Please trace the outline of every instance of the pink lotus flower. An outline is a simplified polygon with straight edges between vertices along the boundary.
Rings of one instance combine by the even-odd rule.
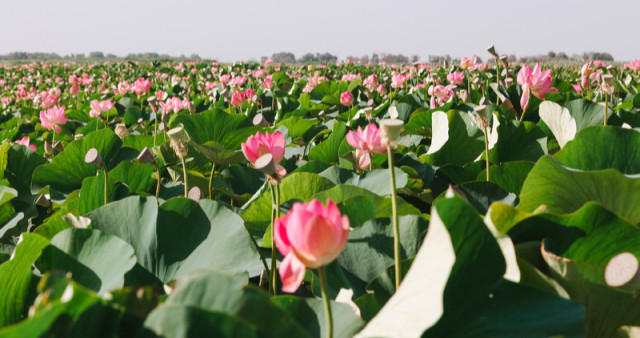
[[[241,147],[244,155],[250,163],[255,164],[256,160],[263,155],[269,153],[273,156],[273,160],[276,165],[276,174],[281,177],[286,176],[286,169],[278,164],[283,159],[285,152],[285,142],[284,135],[280,132],[276,132],[271,135],[268,131],[264,134],[258,132],[254,135],[250,136],[245,143],[241,143]]]
[[[292,293],[296,291],[302,282],[306,268],[319,268],[327,265],[337,258],[347,244],[349,232],[349,221],[347,216],[342,216],[336,204],[330,200],[327,203],[326,207],[316,199],[306,204],[294,203],[289,213],[274,222],[274,236],[276,247],[284,257],[279,268],[279,274],[283,282],[282,291]]]
[[[372,74],[363,81],[363,86],[364,86],[370,90],[372,91],[375,90],[378,85],[378,78],[376,74]]]
[[[241,106],[245,101],[246,99],[244,93],[245,92],[237,92],[233,94],[231,100],[231,105],[235,107]]]
[[[102,112],[105,112],[111,110],[114,106],[114,105],[111,101],[107,100],[101,101],[96,100],[92,100],[90,103],[91,110],[89,114],[91,118],[98,117],[100,116]]]
[[[244,95],[246,99],[247,99],[249,103],[253,102],[253,99],[256,94],[256,91],[250,88],[249,88],[245,90]]]
[[[36,145],[34,145],[30,144],[30,140],[29,136],[25,136],[20,140],[16,141],[16,143],[22,145],[26,146],[33,151],[36,152],[37,148]]]
[[[65,115],[64,111],[66,110],[64,106],[59,107],[55,106],[44,111],[40,111],[40,118],[43,128],[48,129],[53,129],[58,134],[61,130],[60,125],[66,124],[68,120]]]
[[[377,88],[378,93],[382,96],[384,96],[387,92],[387,90],[384,84],[379,84]]]
[[[349,144],[356,149],[356,159],[358,159],[360,168],[365,168],[369,166],[371,159],[371,153],[376,153],[383,154],[387,152],[387,148],[382,144],[378,128],[375,124],[371,123],[365,127],[364,132],[360,126],[358,126],[357,132],[351,131],[350,130],[346,137]]]
[[[471,70],[475,70],[477,67],[477,56],[475,55],[473,55],[471,59],[466,58],[468,57],[463,57],[461,60],[460,67],[466,69]]]
[[[625,64],[624,63],[624,68],[633,71],[640,71],[640,60],[637,59]]]
[[[353,97],[351,93],[352,92],[346,91],[341,94],[340,99],[341,104],[345,106],[350,106],[353,102]]]
[[[395,74],[392,76],[392,80],[391,87],[394,88],[403,88],[404,86],[404,82],[406,79],[406,77],[404,75],[400,74]]]
[[[134,82],[131,86],[130,90],[136,93],[138,97],[138,99],[140,98],[141,94],[147,93],[150,89],[152,85],[152,81],[142,78],[140,78]]]
[[[433,109],[444,104],[444,103],[449,101],[453,95],[453,90],[452,85],[442,86],[444,85],[436,85],[438,86],[431,85],[428,90],[428,94],[432,96],[430,104],[430,108]],[[435,104],[437,100],[437,105]]]
[[[447,80],[451,83],[449,84],[460,85],[462,84],[465,77],[464,73],[456,71],[449,74],[447,74]]]
[[[263,82],[265,88],[268,89],[272,89],[274,86],[274,82],[271,75],[270,75],[266,77]]]
[[[74,97],[78,94],[79,90],[79,89],[78,85],[75,84],[71,87],[70,92],[73,97]]]
[[[529,66],[523,64],[517,76],[517,81],[522,87],[521,107],[524,112],[528,104],[530,93],[541,99],[545,99],[547,93],[558,91],[554,88],[551,88],[552,80],[550,73],[552,69],[548,69],[541,73],[541,71],[539,63],[537,63],[533,70],[533,72]]]

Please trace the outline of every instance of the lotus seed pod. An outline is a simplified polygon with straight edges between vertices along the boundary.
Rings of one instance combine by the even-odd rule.
[[[116,135],[117,135],[122,139],[127,136],[129,135],[129,133],[125,123],[118,123],[120,124],[116,124],[115,131]]]
[[[404,122],[398,119],[384,119],[379,122],[380,126],[380,130],[379,132],[381,139],[382,143],[393,148],[397,147],[396,142],[398,138],[399,138],[403,128]]]
[[[631,253],[625,252],[617,255],[609,261],[606,267],[604,277],[607,284],[612,287],[616,287],[631,290],[636,290],[640,289],[640,273],[639,269],[640,265],[637,258]]]
[[[154,157],[150,150],[146,146],[140,153],[137,158],[138,161],[142,163],[156,164],[155,158]]]
[[[487,51],[493,56],[496,58],[498,58],[499,57],[495,49],[495,47],[493,44],[487,47]]]
[[[82,134],[77,134],[75,135],[74,136],[74,140],[79,140],[84,138],[84,135]]]
[[[48,208],[51,204],[50,202],[44,194],[41,194],[35,201],[35,205],[42,207]]]
[[[104,164],[102,159],[96,148],[92,148],[87,151],[87,152],[85,156],[85,161],[86,163],[101,166]]]
[[[194,201],[198,201],[204,197],[204,196],[200,188],[196,187],[192,187],[189,191],[188,194],[188,198],[194,200]]]
[[[262,127],[266,127],[268,124],[263,114],[259,113],[253,118],[253,125]]]
[[[276,165],[274,161],[273,157],[271,153],[265,153],[265,154],[261,156],[255,161],[254,165],[256,169],[261,171],[267,175],[270,176],[274,175],[276,171]]]

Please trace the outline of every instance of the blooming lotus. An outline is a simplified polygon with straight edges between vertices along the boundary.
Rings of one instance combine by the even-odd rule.
[[[431,95],[430,108],[432,109],[442,105],[450,100],[454,93],[452,85],[442,86],[444,85],[436,85],[438,86],[431,85],[428,90],[428,94]],[[435,104],[437,100],[437,105]]]
[[[274,222],[274,231],[276,247],[284,257],[279,267],[279,274],[283,283],[282,290],[291,293],[296,291],[302,282],[306,268],[320,268],[327,265],[337,258],[344,248],[347,242],[349,233],[349,221],[347,216],[342,216],[337,206],[333,201],[329,200],[325,206],[316,199],[306,204],[294,203],[289,213]]]
[[[245,101],[246,99],[244,92],[237,92],[233,94],[231,100],[231,105],[235,107],[241,106]]]
[[[263,82],[265,88],[268,89],[272,89],[274,85],[274,82],[271,75],[270,75],[266,77]]]
[[[456,71],[449,74],[447,74],[447,79],[450,83],[451,84],[456,85],[460,85],[462,84],[465,77],[464,73]]]
[[[475,55],[473,55],[471,59],[466,58],[468,57],[463,57],[461,60],[460,67],[466,69],[471,70],[475,70],[477,66],[477,56]]]
[[[105,112],[111,110],[114,106],[114,105],[111,101],[107,100],[101,101],[96,100],[92,100],[90,103],[91,110],[90,112],[90,116],[91,118],[100,116],[102,112]]]
[[[382,143],[379,133],[378,127],[373,123],[366,126],[364,132],[359,125],[357,131],[350,131],[346,137],[349,144],[356,149],[356,157],[359,161],[359,166],[364,169],[370,165],[371,157],[371,153],[377,153],[382,154],[387,152],[387,148]]]
[[[520,103],[523,111],[525,111],[528,104],[530,93],[541,99],[545,99],[547,93],[558,91],[554,88],[551,88],[552,81],[550,73],[552,69],[548,69],[543,72],[541,71],[539,63],[537,63],[533,70],[528,66],[523,64],[517,76],[517,81],[522,87],[522,95]]]
[[[273,160],[276,165],[276,173],[280,176],[286,175],[286,169],[283,167],[277,164],[283,159],[285,151],[285,142],[284,135],[280,132],[276,132],[271,134],[267,131],[265,135],[259,132],[249,137],[246,142],[241,144],[242,152],[250,163],[255,164],[256,160],[263,155],[269,153],[273,156]]]
[[[50,108],[45,111],[40,111],[40,115],[41,125],[46,129],[53,129],[58,134],[61,130],[60,125],[66,124],[68,120],[65,115],[65,106],[58,107],[57,105]]]
[[[37,150],[36,145],[30,144],[30,138],[29,136],[25,136],[20,140],[16,141],[16,143],[22,145],[26,146],[30,149],[35,152]]]
[[[134,82],[130,87],[130,91],[135,92],[137,95],[139,99],[142,93],[143,94],[149,91],[152,85],[152,81],[142,78],[140,78]]]
[[[624,68],[633,71],[640,71],[640,60],[637,59],[625,64],[624,63]]]

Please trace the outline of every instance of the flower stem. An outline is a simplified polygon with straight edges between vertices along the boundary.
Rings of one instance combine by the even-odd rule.
[[[104,165],[104,204],[105,206],[108,202],[108,175],[106,165]]]
[[[279,218],[280,198],[279,186],[276,184],[272,184],[270,185],[272,196],[272,212],[271,235],[271,260],[270,283],[270,289],[272,295],[277,295],[277,286],[276,263],[277,265],[276,256],[275,233],[275,229],[274,225],[276,220]]]
[[[488,183],[490,180],[490,169],[489,171],[490,166],[489,155],[488,153],[489,149],[488,145],[489,141],[488,140],[488,136],[489,128],[487,127],[485,128],[484,129],[484,133],[485,149],[486,169],[486,179]]]
[[[212,167],[210,176],[208,188],[209,192],[209,198],[212,199],[212,181],[214,176],[215,170],[215,163],[212,163]]]
[[[393,228],[394,238],[394,251],[395,273],[395,285],[396,291],[399,287],[400,283],[400,238],[399,226],[398,221],[397,202],[396,189],[394,168],[393,155],[393,150],[391,146],[387,146],[388,161],[388,165],[390,174],[391,192],[392,212]]]
[[[327,323],[327,338],[333,338],[333,321],[332,316],[329,295],[328,297],[327,283],[325,271],[325,267],[323,266],[318,269],[318,274],[320,279],[321,285],[321,292],[323,300],[325,311]]]
[[[156,144],[157,137],[157,133],[158,129],[157,124],[157,113],[154,113],[154,141],[153,146],[155,147],[157,143]]]
[[[184,180],[184,197],[187,198],[188,198],[188,180],[186,166],[185,161],[183,156],[180,157],[182,163]]]
[[[605,107],[604,122],[604,126],[607,126],[608,110],[608,94],[605,94]]]
[[[161,185],[161,173],[160,168],[157,168],[156,173],[157,171],[157,180],[156,191],[155,196],[157,200],[159,197],[159,193]]]

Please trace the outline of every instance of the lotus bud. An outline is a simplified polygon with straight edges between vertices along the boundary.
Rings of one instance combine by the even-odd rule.
[[[154,157],[148,147],[145,147],[140,153],[137,158],[138,161],[142,163],[147,163],[151,164],[156,165],[156,162]]]
[[[404,122],[398,119],[384,119],[379,122],[380,126],[379,134],[381,138],[381,143],[393,148],[398,147],[396,142],[400,135],[402,131]]]
[[[197,187],[194,187],[190,189],[188,193],[188,198],[194,200],[194,201],[198,201],[204,197],[204,196],[201,190]]]
[[[79,140],[84,138],[84,135],[82,134],[77,134],[75,135],[74,136],[74,140]]]
[[[92,149],[88,150],[85,156],[85,162],[89,164],[92,164],[97,165],[101,167],[105,164],[104,163],[101,157],[96,148],[90,148]]]
[[[636,290],[640,289],[640,265],[637,258],[631,253],[627,252],[623,252],[613,257],[607,264],[604,275],[604,278],[608,286],[630,290]]]
[[[120,124],[116,124],[115,131],[116,135],[117,135],[122,139],[127,136],[129,135],[129,133],[125,123],[118,123]]]
[[[493,44],[487,47],[487,51],[495,58],[497,58],[499,57],[497,53]]]
[[[263,114],[259,113],[253,117],[253,125],[262,127],[266,127],[268,124]]]

